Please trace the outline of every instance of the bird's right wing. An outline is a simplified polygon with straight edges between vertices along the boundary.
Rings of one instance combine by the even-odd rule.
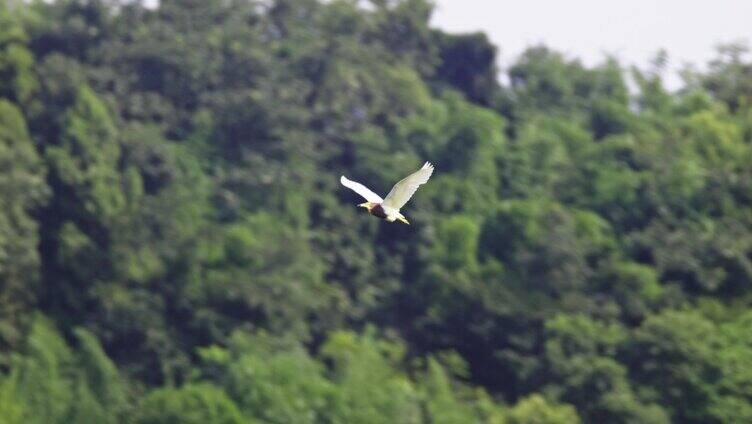
[[[425,184],[431,176],[434,170],[434,166],[427,161],[421,169],[398,182],[392,189],[386,197],[382,205],[383,207],[398,210],[403,207],[406,202],[412,197],[420,185]]]
[[[362,184],[348,179],[344,176],[341,176],[340,181],[342,185],[349,188],[359,194],[369,202],[378,203],[382,203],[383,199],[378,195],[372,191]]]

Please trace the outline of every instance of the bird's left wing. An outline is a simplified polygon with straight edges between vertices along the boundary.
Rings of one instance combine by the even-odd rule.
[[[362,184],[348,179],[344,176],[341,176],[340,181],[342,185],[349,188],[359,194],[369,202],[378,203],[382,203],[383,199],[378,195],[372,191]]]
[[[407,203],[414,194],[420,185],[425,184],[431,176],[434,170],[433,165],[428,162],[426,162],[421,169],[398,182],[392,189],[386,197],[383,203],[384,207],[392,208],[398,210]]]

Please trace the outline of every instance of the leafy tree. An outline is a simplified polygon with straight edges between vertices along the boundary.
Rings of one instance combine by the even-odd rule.
[[[331,421],[331,406],[336,387],[324,377],[324,367],[307,353],[300,345],[293,342],[274,338],[262,332],[251,336],[241,333],[235,333],[232,337],[229,349],[223,349],[217,346],[202,349],[200,353],[207,365],[207,374],[218,374],[218,378],[244,414],[257,419],[261,422],[291,422],[310,423]]]
[[[710,62],[710,70],[707,74],[700,77],[703,86],[712,92],[716,98],[725,103],[733,110],[743,106],[748,106],[752,87],[750,83],[752,72],[752,65],[744,60],[749,48],[744,43],[729,43],[718,47],[718,57]]]
[[[398,345],[376,340],[370,335],[358,336],[349,332],[341,332],[332,334],[322,349],[322,355],[333,364],[332,379],[340,389],[332,407],[336,422],[386,423],[390,422],[413,423],[420,422],[420,413],[416,389],[407,378],[395,369],[394,363],[402,359],[403,348]]]
[[[425,399],[426,421],[439,424],[447,423],[470,422],[481,422],[480,418],[473,409],[472,405],[464,403],[454,393],[455,391],[448,377],[446,372],[437,361],[432,358],[428,360],[427,370],[427,374],[424,381]]]
[[[75,332],[81,346],[74,348],[66,343],[48,320],[42,317],[35,317],[23,350],[23,354],[16,357],[10,374],[1,381],[4,390],[11,388],[16,392],[16,405],[10,403],[6,394],[2,406],[7,408],[11,418],[20,419],[24,422],[39,423],[95,422],[115,423],[124,418],[128,403],[123,382],[113,363],[104,353],[98,341],[89,333],[80,329]]]
[[[658,405],[642,403],[631,388],[627,376],[627,369],[615,359],[617,350],[627,337],[626,331],[619,325],[598,322],[581,315],[577,316],[560,315],[546,322],[547,333],[545,345],[547,372],[554,381],[561,379],[561,383],[554,383],[547,389],[563,400],[576,406],[584,420],[588,422],[598,422],[602,421],[632,423],[642,422],[661,423],[669,422],[668,416]]]
[[[694,310],[682,311],[670,310],[648,318],[631,339],[625,340],[623,353],[636,381],[644,384],[651,389],[650,394],[669,408],[673,419],[689,422],[721,422],[743,420],[749,416],[749,391],[745,384],[737,384],[745,375],[738,370],[744,370],[752,358],[745,347],[744,336],[738,331],[745,332],[749,314],[745,312],[734,316],[730,321],[716,323]],[[637,351],[649,353],[636,360]]]
[[[530,397],[520,400],[508,413],[508,417],[507,422],[514,424],[553,424],[576,423],[580,422],[577,412],[569,405],[564,404],[562,405],[552,404],[540,395],[531,395]]]
[[[441,62],[437,69],[434,78],[447,83],[464,94],[469,101],[485,106],[493,106],[496,101],[501,89],[497,81],[497,72],[496,61],[497,53],[496,48],[483,33],[452,35],[436,31],[435,36],[438,40],[439,52]]]
[[[36,80],[33,74],[34,57],[27,47],[28,35],[23,23],[25,9],[14,0],[8,0],[0,4],[0,42],[0,98],[5,98],[24,105],[28,102],[36,86]]]
[[[38,293],[40,257],[36,248],[39,241],[39,225],[33,214],[47,200],[49,192],[44,180],[45,167],[31,140],[23,116],[13,104],[5,100],[0,100],[0,197],[2,204],[0,215],[0,284],[0,349],[2,362],[7,362],[6,354],[9,348],[17,348],[22,335],[22,323],[33,305]]]
[[[209,384],[195,384],[177,388],[160,388],[149,393],[142,401],[136,422],[146,424],[171,423],[177,422],[189,424],[210,422],[224,424],[238,424],[250,422],[242,416],[237,407],[227,396],[223,391]]]

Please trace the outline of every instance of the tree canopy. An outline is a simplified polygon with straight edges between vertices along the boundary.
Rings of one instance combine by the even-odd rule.
[[[497,49],[484,34],[449,34],[429,26],[432,6],[428,0],[162,0],[156,5],[124,0],[0,1],[0,421],[10,423],[504,423],[508,424],[609,423],[719,423],[752,421],[752,62],[744,44],[723,45],[705,71],[686,71],[684,86],[672,92],[663,86],[659,55],[654,69],[627,68],[614,57],[592,67],[542,45],[530,48],[503,71],[497,68]],[[340,174],[356,177],[381,192],[428,159],[438,170],[404,210],[414,226],[389,225],[358,213],[352,193],[339,187]]]

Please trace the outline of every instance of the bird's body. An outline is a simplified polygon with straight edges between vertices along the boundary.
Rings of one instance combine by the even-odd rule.
[[[348,179],[342,175],[340,180],[343,185],[351,189],[366,199],[368,201],[357,206],[366,208],[370,214],[390,222],[398,221],[409,225],[409,221],[399,211],[404,205],[413,195],[419,186],[426,183],[432,174],[434,169],[433,165],[426,162],[421,169],[398,182],[384,199],[363,185]]]
[[[388,221],[389,222],[393,222],[396,220],[403,222],[402,220],[406,218],[397,210],[392,209],[385,207],[380,203],[375,203],[367,202],[358,206],[366,208],[370,214],[374,216]]]

